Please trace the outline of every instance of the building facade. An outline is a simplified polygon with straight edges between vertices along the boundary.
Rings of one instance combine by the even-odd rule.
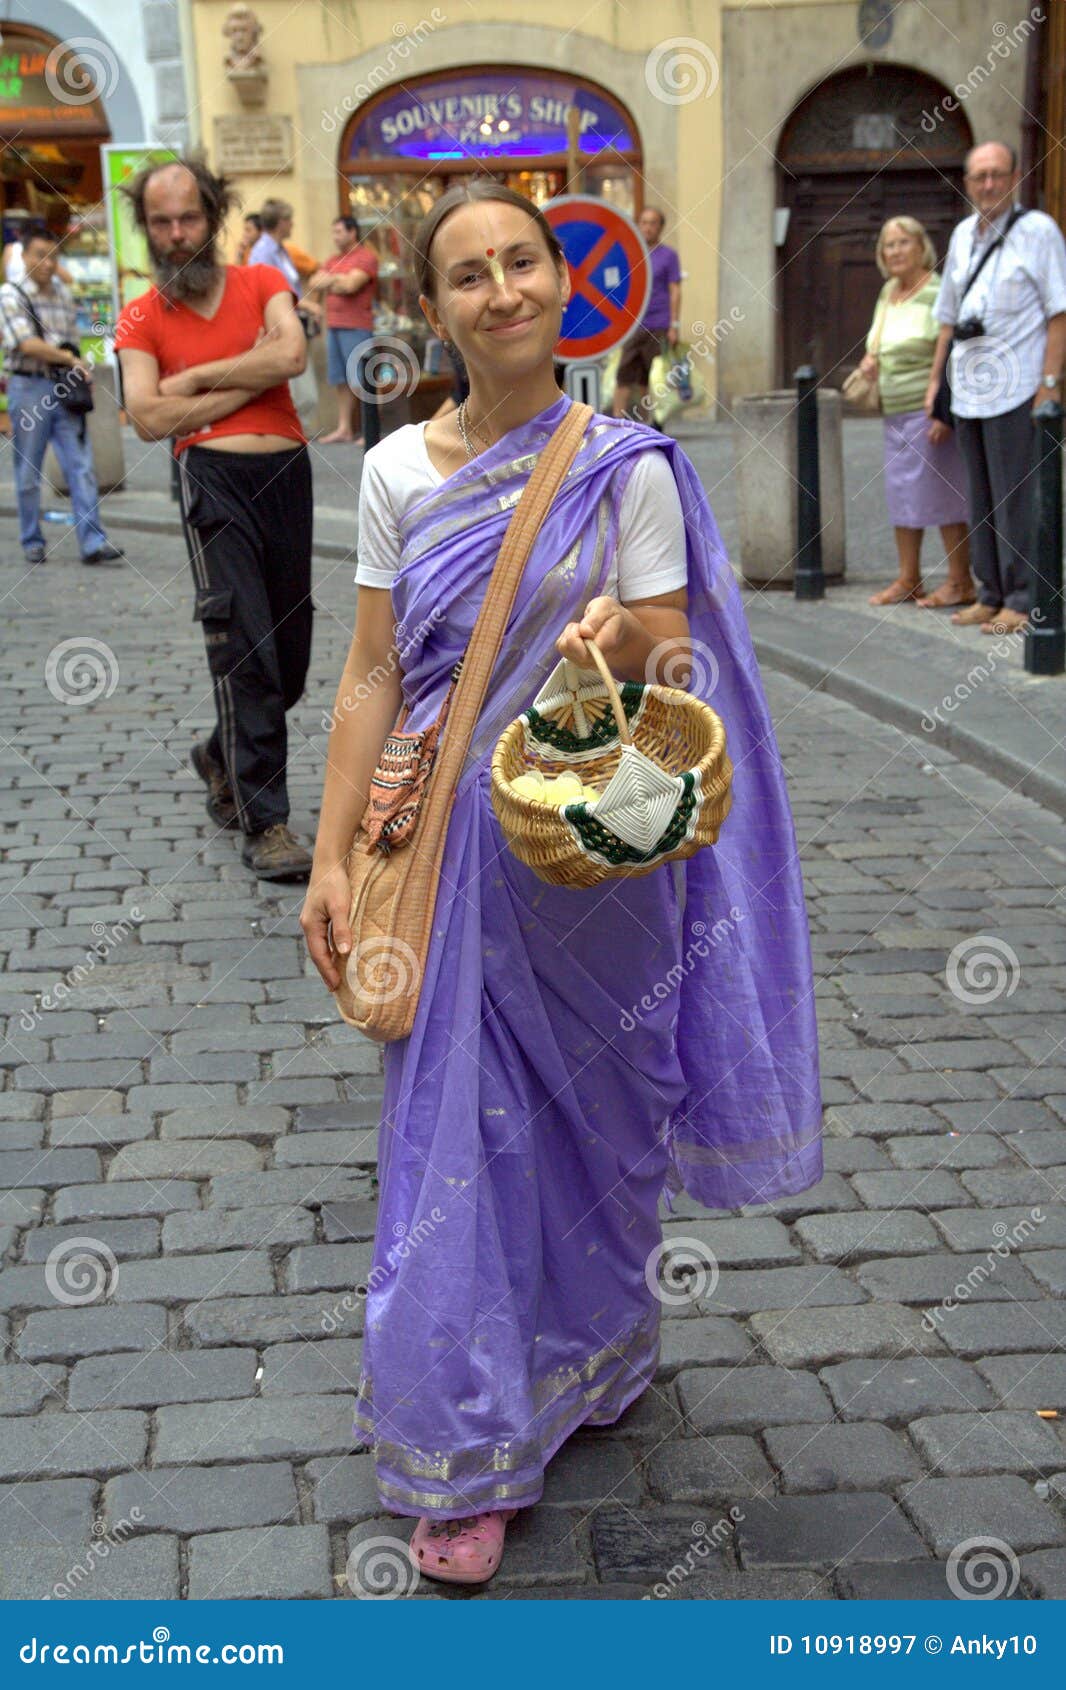
[[[952,224],[963,214],[962,161],[969,144],[996,137],[1020,145],[1026,80],[1043,6],[997,0],[793,0],[668,0],[640,9],[603,0],[575,14],[567,0],[465,0],[461,11],[428,5],[398,21],[392,0],[351,4],[257,0],[253,8],[216,0],[189,0],[190,135],[236,180],[249,211],[271,194],[293,202],[299,243],[324,254],[331,218],[351,208],[374,235],[382,263],[383,328],[418,338],[421,320],[404,263],[411,229],[442,188],[474,171],[512,182],[539,203],[566,190],[598,194],[632,214],[653,203],[666,214],[665,240],[681,254],[683,328],[719,401],[781,385],[798,362],[810,362],[834,382],[845,373],[881,282],[871,256],[880,223],[896,210],[923,218],[942,252]]]

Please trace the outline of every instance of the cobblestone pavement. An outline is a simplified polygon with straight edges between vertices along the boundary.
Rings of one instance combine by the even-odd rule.
[[[360,1328],[357,1287],[370,1262],[379,1053],[342,1025],[301,953],[297,889],[261,886],[242,869],[232,836],[212,834],[186,754],[212,713],[180,540],[127,538],[135,570],[89,576],[62,545],[44,567],[26,574],[8,522],[0,530],[6,768],[2,805],[0,1131],[0,1596],[350,1598],[347,1558],[371,1539],[406,1537],[411,1524],[380,1513],[368,1456],[349,1442]],[[668,1305],[660,1377],[616,1426],[575,1436],[551,1464],[544,1503],[512,1524],[500,1578],[479,1596],[838,1597],[944,1595],[951,1553],[986,1535],[998,1540],[1004,1592],[1066,1598],[1066,1157],[1061,822],[947,755],[789,679],[767,676],[802,842],[818,971],[827,1115],[827,1176],[815,1190],[750,1213],[717,1216],[681,1200],[666,1235],[699,1241],[721,1271],[694,1279],[690,1301]],[[328,710],[351,628],[351,565],[317,564],[315,652],[310,689],[292,719],[293,825],[311,832]],[[101,1284],[78,1274],[73,1240],[91,1238],[118,1263]],[[955,1581],[981,1572],[967,1546]],[[451,1596],[423,1579],[415,1596]]]

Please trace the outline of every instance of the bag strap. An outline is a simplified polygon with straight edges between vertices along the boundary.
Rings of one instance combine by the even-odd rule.
[[[32,301],[20,284],[15,282],[8,283],[20,297],[35,329],[38,338],[47,342],[47,335],[40,317]],[[16,349],[15,356],[20,363],[26,362],[30,364],[42,365],[45,360],[29,358],[24,360]],[[11,373],[22,373],[16,370]]]
[[[594,412],[590,406],[574,401],[541,452],[511,517],[451,696],[448,728],[439,745],[430,784],[434,788],[454,789],[462,769],[527,559],[555,496],[576,455]]]
[[[32,301],[19,283],[12,282],[11,285],[20,296],[41,340],[46,340],[47,336],[40,317]]]
[[[878,357],[888,303],[887,295],[881,300],[879,309],[876,314],[874,332],[871,336],[871,344],[869,348],[869,356]]]

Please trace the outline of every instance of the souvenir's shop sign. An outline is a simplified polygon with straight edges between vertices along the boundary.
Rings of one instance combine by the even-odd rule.
[[[359,158],[397,156],[424,159],[462,158],[470,155],[527,158],[564,154],[567,150],[567,116],[572,105],[580,112],[580,149],[583,156],[594,156],[609,149],[623,153],[636,149],[636,138],[621,112],[606,95],[565,76],[525,73],[511,77],[504,71],[494,76],[456,76],[403,87],[378,103],[349,131],[349,161]]]
[[[18,132],[22,136],[65,133],[84,135],[107,134],[108,126],[99,100],[100,66],[82,63],[77,54],[62,42],[51,43],[13,28],[6,21],[0,24],[0,133]]]
[[[244,113],[237,115],[215,116],[215,155],[218,167],[222,172],[245,173],[273,173],[291,171],[293,167],[293,135],[291,118],[281,115],[254,115]]]

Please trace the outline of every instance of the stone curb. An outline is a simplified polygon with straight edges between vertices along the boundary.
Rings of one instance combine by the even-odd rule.
[[[878,626],[866,618],[826,607],[790,607],[788,615],[746,594],[745,606],[759,663],[849,703],[873,717],[939,747],[1066,818],[1066,780],[1061,745],[1066,719],[1055,730],[1049,722],[1039,719],[1002,681],[974,690],[956,716],[934,717],[930,709],[935,700],[949,698],[961,677],[981,661],[981,650],[965,654],[961,670],[958,651],[938,639],[913,633],[904,652],[870,648],[869,639]],[[1060,677],[1034,684],[1061,691],[1045,695],[1045,701],[1066,708],[1066,685]]]
[[[181,538],[183,534],[180,517],[163,517],[150,513],[114,511],[109,508],[106,514],[106,528],[148,534],[160,534]],[[313,545],[313,556],[339,560],[355,557],[355,546],[338,541],[318,540]],[[0,518],[17,519],[17,507],[12,503],[0,501]]]

